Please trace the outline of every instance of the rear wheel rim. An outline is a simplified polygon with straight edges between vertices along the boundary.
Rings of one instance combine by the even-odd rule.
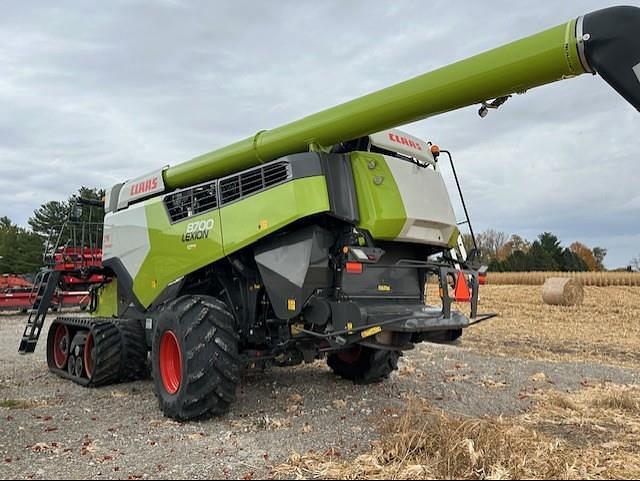
[[[86,340],[84,348],[83,356],[84,364],[84,369],[86,372],[88,378],[91,379],[94,368],[94,353],[95,345],[93,335],[92,333],[89,333]]]
[[[165,390],[172,395],[177,393],[180,388],[182,379],[182,355],[177,337],[173,331],[168,330],[163,333],[160,342],[159,363],[161,379]]]
[[[54,363],[58,369],[63,369],[68,360],[70,339],[69,331],[66,325],[61,324],[57,326],[54,336],[53,350]]]

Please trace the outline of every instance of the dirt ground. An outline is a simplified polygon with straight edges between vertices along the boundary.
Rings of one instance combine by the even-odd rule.
[[[488,422],[505,419],[517,424],[533,422],[531,429],[559,445],[593,449],[610,461],[621,453],[640,452],[640,409],[637,402],[640,370],[637,366],[640,322],[640,287],[586,288],[584,306],[569,308],[545,306],[540,302],[540,286],[485,286],[482,292],[483,311],[497,311],[502,317],[468,330],[459,346],[422,345],[405,355],[398,370],[385,384],[359,387],[334,377],[323,362],[247,375],[239,391],[237,402],[228,416],[207,421],[179,424],[162,417],[153,394],[151,380],[91,390],[82,388],[47,373],[42,341],[34,355],[18,356],[17,348],[25,317],[0,314],[0,478],[115,478],[130,479],[163,478],[237,478],[337,476],[345,472],[326,470],[326,461],[354,466],[385,444],[389,424],[406,418],[408,408],[414,416],[424,408],[451,418]],[[613,434],[634,425],[624,448],[611,442]],[[597,464],[585,476],[622,476],[629,471],[607,471]],[[415,477],[447,475],[421,467],[398,475]],[[357,477],[393,475],[386,471],[357,471]],[[303,456],[321,460],[302,469],[298,463]],[[614,392],[615,396],[597,394],[596,401],[584,401],[586,394],[597,392]],[[509,477],[502,471],[474,471],[472,475],[482,477],[492,473]],[[598,418],[597,413],[606,413],[611,423]],[[596,436],[604,429],[609,436]],[[554,476],[555,472],[539,471]]]

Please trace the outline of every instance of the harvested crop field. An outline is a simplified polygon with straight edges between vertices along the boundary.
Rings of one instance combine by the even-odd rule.
[[[477,351],[490,353],[494,355],[553,360],[598,362],[634,368],[638,367],[640,359],[640,288],[627,286],[609,287],[585,287],[584,304],[577,306],[552,306],[543,304],[541,298],[541,286],[515,285],[483,286],[481,302],[483,309],[495,311],[500,314],[498,318],[468,330],[464,339],[464,346]]]
[[[247,375],[238,395],[238,402],[227,417],[183,424],[165,420],[157,409],[150,380],[87,391],[47,373],[42,342],[34,356],[20,357],[16,352],[24,317],[0,315],[0,475],[4,478],[227,478],[382,478],[517,478],[596,478],[637,477],[640,473],[640,375],[637,362],[640,343],[640,287],[586,287],[584,305],[575,307],[548,306],[541,302],[541,286],[487,285],[482,288],[482,311],[497,311],[501,316],[468,330],[458,346],[423,345],[405,355],[397,373],[380,386],[357,386],[334,377],[323,362]]]

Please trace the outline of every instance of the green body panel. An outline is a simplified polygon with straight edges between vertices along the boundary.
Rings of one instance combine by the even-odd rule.
[[[238,202],[229,205],[222,208],[220,213],[224,234],[224,252],[228,255],[293,222],[308,216],[330,210],[329,200],[326,183],[324,176],[315,176],[293,180],[251,196]]]
[[[163,291],[172,282],[218,260],[299,219],[330,209],[325,176],[315,176],[293,180],[248,197],[218,209],[171,224],[161,196],[146,202],[145,209],[149,235],[150,249],[133,281],[133,292],[144,307],[148,307]],[[213,224],[206,237],[186,239],[189,224],[201,223],[213,220]]]
[[[99,289],[98,294],[98,302],[97,309],[90,314],[95,317],[118,317],[118,313],[117,280],[114,276],[111,281]]]
[[[580,62],[575,33],[575,20],[441,68],[274,129],[260,132],[254,136],[164,170],[164,182],[168,188],[184,187],[234,172],[293,153],[330,146],[348,140],[498,97],[520,92],[585,72]]]
[[[461,234],[458,228],[459,227],[455,227],[449,239],[448,243],[449,247],[454,248],[457,246],[457,242],[459,237]]]
[[[145,206],[150,244],[150,250],[133,282],[133,291],[142,305],[148,307],[169,284],[179,278],[211,263],[223,257],[223,245],[219,210],[215,210],[183,220],[174,224],[170,223],[162,197],[156,197],[147,202]],[[184,240],[188,225],[196,222],[213,220],[213,226],[208,233],[208,237],[195,240]]]
[[[360,218],[359,227],[368,230],[375,239],[393,240],[400,234],[407,218],[404,204],[394,177],[390,170],[386,160],[382,154],[363,152],[355,152],[350,155],[353,172]]]

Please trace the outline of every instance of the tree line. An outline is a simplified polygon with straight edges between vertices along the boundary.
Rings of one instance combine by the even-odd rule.
[[[476,239],[478,260],[489,267],[489,270],[497,272],[532,271],[605,271],[604,260],[608,250],[601,247],[590,248],[581,242],[574,242],[567,247],[563,247],[561,241],[555,234],[548,232],[542,233],[532,242],[514,234],[510,236],[504,233],[490,229],[477,235]],[[464,240],[468,251],[474,246],[470,235],[465,235]]]
[[[33,273],[43,266],[43,252],[47,238],[52,231],[59,232],[60,228],[70,217],[78,197],[85,199],[98,200],[103,198],[105,191],[95,188],[81,187],[78,192],[65,201],[50,201],[41,205],[28,220],[29,228],[24,228],[14,224],[10,218],[6,216],[0,217],[0,274],[24,274]],[[104,212],[91,212],[86,208],[82,213],[78,213],[76,220],[80,221],[102,223]],[[62,242],[66,240],[63,232]]]

